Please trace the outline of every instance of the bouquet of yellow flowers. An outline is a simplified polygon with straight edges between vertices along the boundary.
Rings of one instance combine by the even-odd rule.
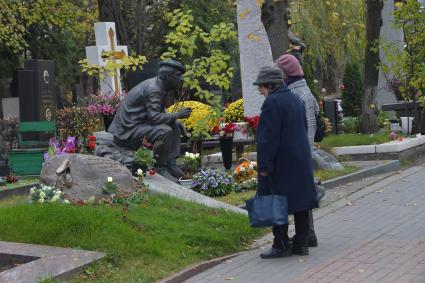
[[[254,161],[250,161],[246,159],[241,159],[239,163],[235,169],[233,173],[233,178],[235,182],[239,186],[243,184],[242,189],[255,189],[257,185],[257,163]],[[247,188],[246,184],[250,184]]]

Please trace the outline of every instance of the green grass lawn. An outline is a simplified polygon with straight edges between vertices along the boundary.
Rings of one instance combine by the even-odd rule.
[[[379,144],[385,143],[390,141],[388,134],[384,133],[381,133],[372,135],[364,134],[352,134],[330,135],[325,137],[323,141],[319,143],[320,147],[323,149],[329,149],[333,147],[352,146],[366,145]]]
[[[2,190],[11,189],[28,185],[34,184],[38,184],[39,182],[39,178],[19,178],[17,183],[7,183],[6,186],[0,186],[0,191]]]
[[[85,249],[106,252],[108,255],[106,259],[94,264],[75,277],[71,282],[154,282],[197,262],[221,256],[246,249],[252,240],[264,234],[266,230],[250,228],[247,217],[222,210],[214,209],[164,196],[150,196],[146,205],[130,207],[127,213],[122,206],[94,205],[78,206],[62,204],[28,204],[25,197],[17,197],[0,201],[0,240]]]
[[[314,172],[315,177],[323,181],[329,180],[334,178],[352,173],[360,169],[354,166],[344,165],[344,169],[338,170],[319,170]],[[218,197],[215,199],[237,206],[245,205],[245,201],[255,195],[255,191],[248,191],[246,192],[233,192],[225,196]]]

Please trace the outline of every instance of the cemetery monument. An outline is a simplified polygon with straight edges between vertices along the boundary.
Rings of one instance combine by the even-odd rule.
[[[182,75],[184,71],[184,66],[179,62],[171,60],[160,62],[158,76],[144,81],[132,89],[123,100],[108,131],[112,136],[108,136],[104,134],[98,135],[98,139],[99,145],[96,149],[96,154],[100,156],[109,157],[121,162],[129,167],[133,167],[132,153],[140,148],[145,140],[153,144],[153,149],[158,173],[175,182],[184,174],[181,171],[173,161],[180,155],[180,135],[183,126],[176,120],[180,118],[186,118],[190,116],[191,112],[191,108],[184,108],[175,113],[165,113],[165,100],[168,92],[176,92],[181,89],[182,83]]]

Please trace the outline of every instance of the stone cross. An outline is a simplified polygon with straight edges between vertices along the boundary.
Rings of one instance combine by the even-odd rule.
[[[384,5],[382,11],[382,16],[383,24],[381,28],[380,34],[381,40],[387,43],[397,44],[399,48],[403,48],[404,42],[404,38],[403,31],[399,29],[394,29],[393,26],[394,16],[393,18],[394,8],[394,0],[385,0]],[[384,104],[388,104],[397,103],[397,100],[393,91],[386,89],[387,79],[391,79],[393,77],[392,73],[386,75],[380,67],[379,74],[377,96],[377,102],[379,109]],[[381,63],[386,65],[391,66],[387,59],[382,47],[379,48]]]
[[[240,57],[241,75],[244,104],[245,116],[253,116],[258,115],[264,99],[259,93],[256,86],[252,84],[255,80],[261,67],[273,65],[273,60],[271,50],[266,31],[261,21],[261,7],[258,5],[256,0],[238,0],[237,5],[238,35],[239,41]]]
[[[90,46],[86,47],[86,54],[88,61],[89,65],[95,64],[99,66],[105,66],[106,62],[103,58],[104,52],[112,51],[114,59],[118,60],[128,55],[127,46],[121,46],[117,45],[116,31],[114,22],[100,22],[94,24],[95,32],[96,46]],[[120,77],[120,71],[118,68],[112,77],[106,75],[103,80],[100,80],[100,89],[102,94],[107,96],[116,95],[121,95],[122,91]]]

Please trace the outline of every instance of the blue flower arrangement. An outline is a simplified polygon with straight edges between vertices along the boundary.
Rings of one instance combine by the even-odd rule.
[[[195,191],[207,196],[213,197],[226,195],[234,190],[234,186],[232,182],[232,177],[229,175],[222,172],[218,170],[210,169],[204,169],[197,174],[193,176],[193,182],[191,188]]]

